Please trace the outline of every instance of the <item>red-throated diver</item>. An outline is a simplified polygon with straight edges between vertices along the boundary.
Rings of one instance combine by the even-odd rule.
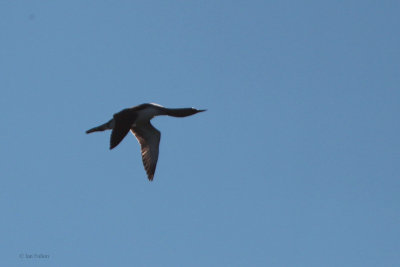
[[[118,145],[130,130],[134,134],[141,146],[141,151],[143,163],[145,169],[149,180],[152,181],[154,176],[159,152],[159,146],[161,134],[150,122],[153,117],[161,115],[166,115],[176,117],[184,117],[196,114],[206,110],[199,110],[192,108],[181,108],[173,109],[163,107],[157,104],[152,103],[150,104],[143,104],[130,108],[125,109],[113,115],[113,119],[104,124],[86,131],[87,134],[98,131],[112,130],[110,141],[110,149],[112,149]]]

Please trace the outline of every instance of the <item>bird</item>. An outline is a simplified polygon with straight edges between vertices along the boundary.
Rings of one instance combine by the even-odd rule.
[[[86,131],[86,134],[108,130],[112,130],[110,140],[110,150],[119,145],[130,130],[141,146],[142,161],[149,181],[153,181],[159,154],[159,146],[161,135],[160,131],[155,128],[149,121],[156,116],[165,115],[175,117],[185,117],[206,111],[206,109],[184,108],[166,108],[158,104],[152,103],[147,103],[124,109],[119,112],[114,114],[112,119],[105,123],[96,127],[90,129]]]

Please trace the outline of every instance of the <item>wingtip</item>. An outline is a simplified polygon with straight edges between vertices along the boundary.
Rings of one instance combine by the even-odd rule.
[[[109,149],[111,150],[117,146],[116,144],[110,143]]]

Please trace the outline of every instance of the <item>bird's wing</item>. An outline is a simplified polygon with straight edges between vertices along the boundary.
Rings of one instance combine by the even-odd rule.
[[[129,109],[125,109],[118,113],[114,114],[114,122],[115,124],[112,131],[110,141],[110,149],[112,149],[118,145],[128,133],[133,123],[135,122],[137,115]]]
[[[137,126],[131,127],[131,131],[135,136],[141,146],[141,151],[143,164],[149,179],[151,182],[153,179],[158,159],[159,151],[159,146],[161,134],[157,129],[153,127],[149,121],[148,123]]]

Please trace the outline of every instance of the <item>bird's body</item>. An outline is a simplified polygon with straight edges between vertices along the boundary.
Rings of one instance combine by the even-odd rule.
[[[141,146],[143,164],[148,176],[149,181],[153,180],[159,153],[159,145],[161,134],[149,121],[156,116],[165,115],[176,117],[184,117],[196,114],[206,110],[199,110],[192,108],[186,108],[172,109],[163,107],[157,104],[144,104],[134,107],[125,109],[113,115],[113,119],[112,119],[106,123],[86,131],[86,133],[90,133],[98,131],[112,130],[110,141],[110,149],[112,149],[118,145],[130,130],[134,134]]]

